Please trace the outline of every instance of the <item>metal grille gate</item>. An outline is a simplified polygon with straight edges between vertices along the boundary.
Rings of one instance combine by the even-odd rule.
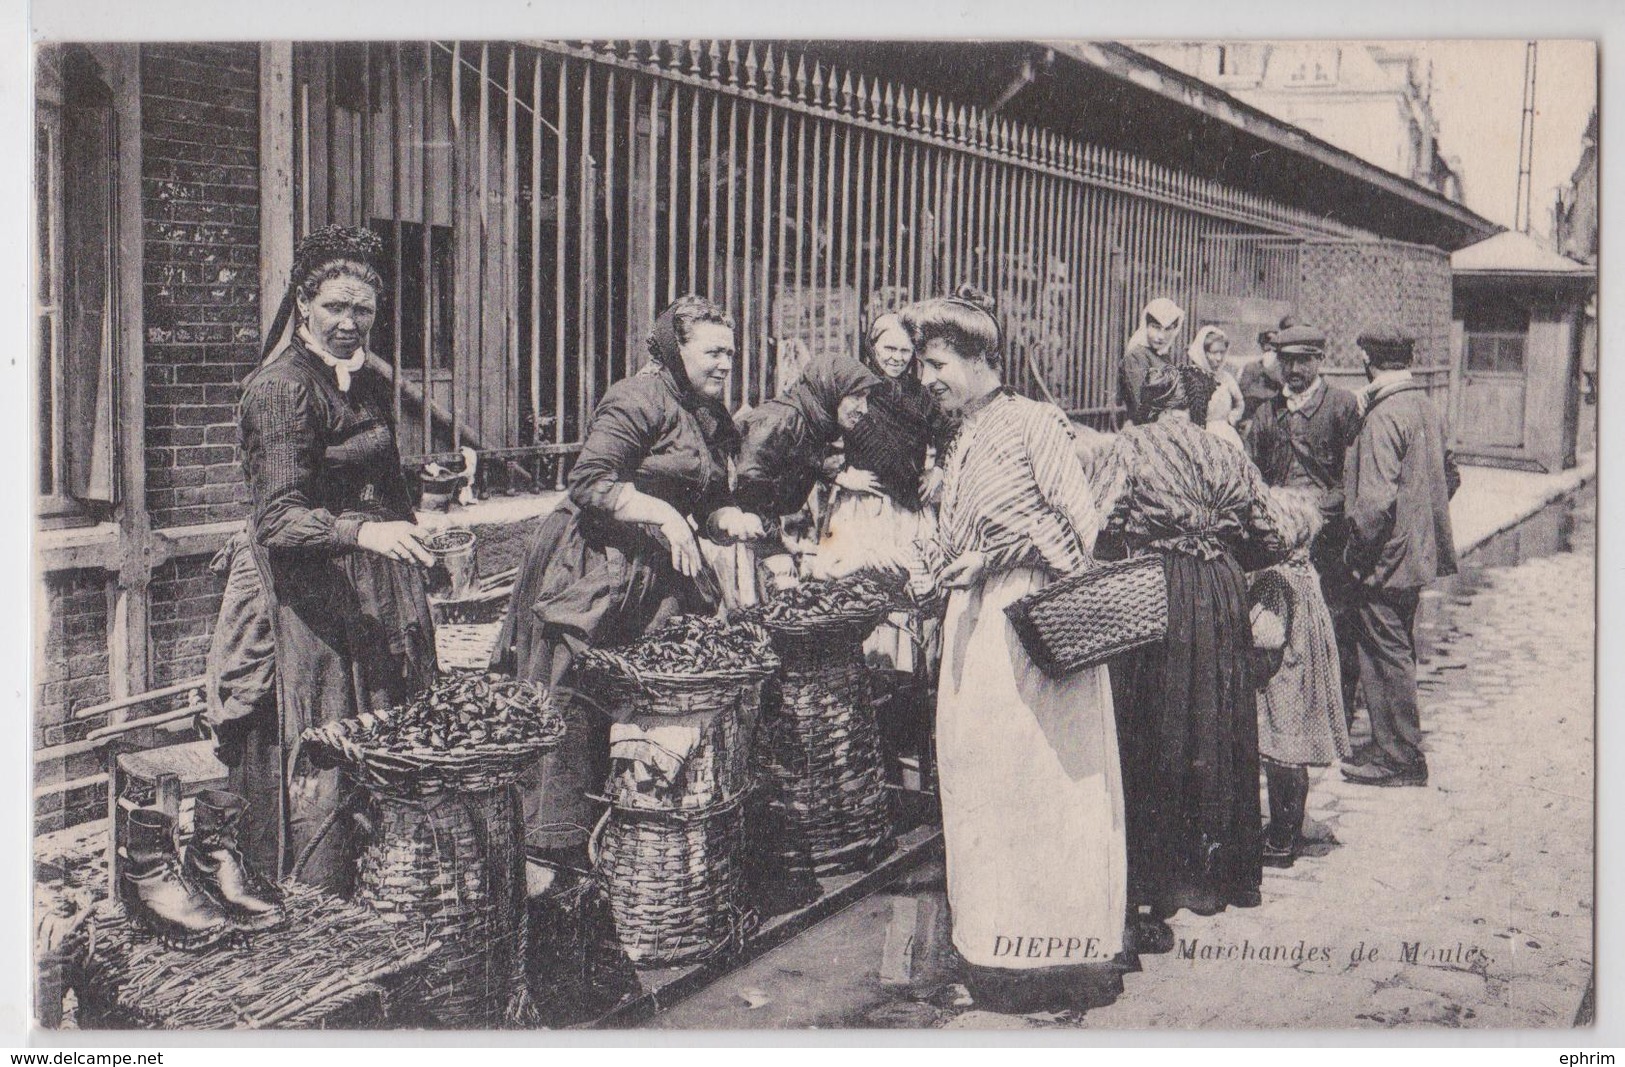
[[[315,44],[295,48],[294,95],[297,228],[368,221],[387,237],[395,267],[374,345],[389,364],[405,451],[434,456],[464,443],[510,459],[544,483],[556,483],[598,395],[642,362],[643,337],[661,305],[687,291],[709,294],[737,316],[740,344],[731,403],[758,404],[807,356],[832,348],[855,352],[862,325],[874,312],[969,281],[995,297],[1004,321],[1010,383],[1098,421],[1113,413],[1112,370],[1140,305],[1161,294],[1193,307],[1205,238],[1249,233],[1327,233],[1329,224],[1255,196],[907,87],[808,62],[806,55],[745,42]]]

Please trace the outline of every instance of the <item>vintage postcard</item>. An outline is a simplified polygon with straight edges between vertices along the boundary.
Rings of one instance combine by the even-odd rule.
[[[32,692],[34,1017],[41,1031],[320,1029],[1559,1030],[1593,1024],[1599,178],[1598,45],[1588,40],[550,39],[45,42],[33,51],[34,685]]]

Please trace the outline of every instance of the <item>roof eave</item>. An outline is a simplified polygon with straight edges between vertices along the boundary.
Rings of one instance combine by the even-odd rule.
[[[1264,112],[1199,79],[1164,64],[1125,45],[1108,42],[1080,41],[1045,41],[1040,43],[1074,60],[1100,70],[1289,151],[1367,183],[1445,217],[1469,231],[1488,237],[1505,229],[1460,204],[1418,184],[1379,167]]]

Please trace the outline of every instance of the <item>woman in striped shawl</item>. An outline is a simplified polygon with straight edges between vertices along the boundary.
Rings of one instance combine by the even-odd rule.
[[[982,1006],[1006,1012],[1109,1004],[1122,990],[1127,867],[1119,763],[1108,673],[1096,667],[1053,681],[1030,662],[1003,609],[1019,598],[1089,567],[1099,517],[1064,413],[1002,388],[999,369],[1000,329],[985,296],[963,289],[960,296],[922,301],[901,313],[922,365],[922,381],[944,409],[963,418],[945,459],[938,536],[924,548],[925,570],[948,596],[937,707],[938,753],[953,943],[966,962],[967,986]]]

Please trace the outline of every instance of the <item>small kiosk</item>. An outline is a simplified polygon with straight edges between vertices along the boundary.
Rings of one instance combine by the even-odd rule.
[[[1453,294],[1452,362],[1455,369],[1452,410],[1454,448],[1460,458],[1477,464],[1553,472],[1575,465],[1581,400],[1581,348],[1585,309],[1594,287],[1595,269],[1543,247],[1526,234],[1509,230],[1452,254]]]

